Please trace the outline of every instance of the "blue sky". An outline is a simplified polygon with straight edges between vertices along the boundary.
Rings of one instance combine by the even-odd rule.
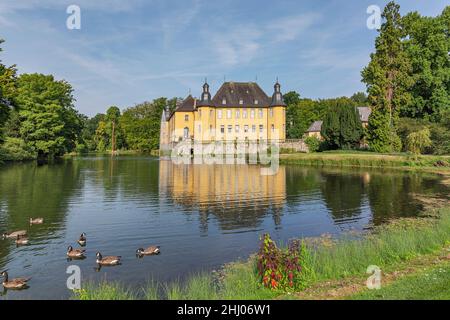
[[[4,64],[16,64],[20,73],[36,72],[55,75],[57,79],[65,79],[73,85],[77,109],[90,116],[105,111],[108,106],[116,105],[122,109],[144,101],[160,97],[185,97],[191,88],[193,95],[199,96],[203,79],[207,77],[213,94],[222,83],[225,75],[227,81],[257,81],[267,93],[272,94],[274,80],[279,77],[283,92],[295,90],[304,97],[323,98],[350,95],[365,88],[360,81],[360,71],[368,62],[377,32],[366,27],[367,7],[373,4],[383,7],[388,1],[344,0],[275,1],[249,0],[234,1],[198,0],[171,1],[159,0],[0,0],[0,37],[6,40],[1,58]],[[438,15],[449,1],[404,0],[399,2],[403,13],[416,10],[425,15]],[[71,3],[81,7],[81,30],[67,30],[66,25],[66,9]]]

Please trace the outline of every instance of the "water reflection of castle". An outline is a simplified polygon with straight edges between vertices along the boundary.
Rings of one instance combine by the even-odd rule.
[[[213,217],[217,220],[222,230],[229,230],[239,228],[254,228],[259,226],[265,216],[272,215],[275,224],[279,224],[282,209],[284,205],[286,196],[286,175],[284,167],[280,167],[278,172],[273,176],[261,175],[260,166],[244,164],[219,164],[215,165],[201,164],[176,164],[169,160],[160,160],[159,183],[160,197],[168,196],[177,204],[181,205],[187,211],[194,209],[199,210],[202,227],[206,230],[209,218]]]

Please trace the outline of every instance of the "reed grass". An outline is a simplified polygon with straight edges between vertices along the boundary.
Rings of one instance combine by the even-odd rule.
[[[450,157],[446,156],[433,156],[427,155],[417,156],[405,154],[391,155],[393,154],[382,154],[366,152],[323,152],[321,153],[306,153],[284,154],[280,155],[280,162],[286,164],[298,164],[315,166],[360,167],[393,168],[430,168],[442,170],[450,170]],[[444,167],[435,167],[438,160],[447,165]]]

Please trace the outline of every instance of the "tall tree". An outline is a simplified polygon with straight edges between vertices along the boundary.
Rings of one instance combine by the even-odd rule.
[[[107,125],[109,126],[111,146],[111,150],[112,154],[114,154],[117,148],[117,138],[118,134],[120,131],[118,127],[120,117],[121,117],[120,109],[119,108],[115,106],[111,106],[107,111],[105,119],[107,121]]]
[[[42,158],[59,156],[74,149],[76,140],[80,133],[82,127],[79,115],[74,109],[73,104],[74,99],[72,94],[73,90],[70,84],[63,80],[59,81],[55,80],[52,75],[34,74],[23,74],[18,79],[18,92],[16,100],[19,109],[20,125],[20,134],[23,140]]]
[[[5,122],[8,120],[11,109],[14,103],[14,99],[17,92],[17,77],[16,75],[17,71],[15,65],[8,67],[3,64],[0,59],[0,145],[3,140],[3,133]],[[0,39],[0,45],[5,41]],[[1,45],[0,47],[0,52],[2,52]]]
[[[284,94],[284,100],[287,106],[286,109],[286,132],[288,138],[299,138],[299,133],[297,132],[298,124],[297,122],[299,109],[300,96],[296,91],[292,91]]]
[[[94,116],[95,117],[90,118],[84,117],[83,120],[83,127],[82,134],[81,138],[84,143],[89,151],[93,151],[97,150],[97,144],[95,138],[96,131],[99,125],[99,122],[104,120],[105,116],[104,114],[99,113]]]
[[[371,117],[369,117],[369,123],[372,122],[369,126],[369,144],[375,146],[374,151],[395,151],[396,146],[395,141],[396,139],[395,124],[400,108],[411,104],[411,95],[409,91],[413,83],[413,79],[410,75],[411,71],[411,63],[404,49],[402,38],[404,34],[401,17],[399,11],[400,7],[395,2],[391,1],[385,7],[382,15],[383,21],[379,35],[376,39],[375,44],[375,53],[371,53],[371,60],[369,64],[362,72],[362,79],[366,84],[369,94],[368,99],[373,108]],[[388,121],[387,125],[381,121]],[[394,139],[385,139],[386,136]],[[388,129],[388,133],[383,131]]]
[[[368,99],[367,95],[363,92],[358,92],[354,94],[349,98],[359,105],[360,106],[364,106],[368,104]]]
[[[159,98],[151,102],[145,102],[129,108],[124,111],[121,120],[121,126],[123,129],[127,145],[132,149],[146,152],[158,149],[159,145],[160,124],[161,114],[164,107],[173,100],[168,100],[165,98]]]
[[[450,61],[448,53],[450,52],[450,39],[449,35],[450,21],[450,6],[447,6],[439,17],[424,17],[416,12],[409,13],[403,19],[403,23],[406,36],[404,42],[405,50],[412,64],[412,71],[415,82],[411,89],[412,95],[412,103],[401,108],[401,115],[416,118],[423,118],[434,122],[438,122],[444,112],[450,108]]]

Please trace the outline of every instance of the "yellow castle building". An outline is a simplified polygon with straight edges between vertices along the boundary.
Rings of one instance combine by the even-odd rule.
[[[268,140],[286,140],[286,108],[281,91],[281,85],[276,81],[272,98],[267,95],[256,82],[224,82],[212,99],[208,84],[205,80],[200,100],[190,95],[181,102],[172,113],[167,107],[163,112],[161,122],[160,147],[169,146],[184,140],[190,140],[202,143],[231,140],[247,141]]]

